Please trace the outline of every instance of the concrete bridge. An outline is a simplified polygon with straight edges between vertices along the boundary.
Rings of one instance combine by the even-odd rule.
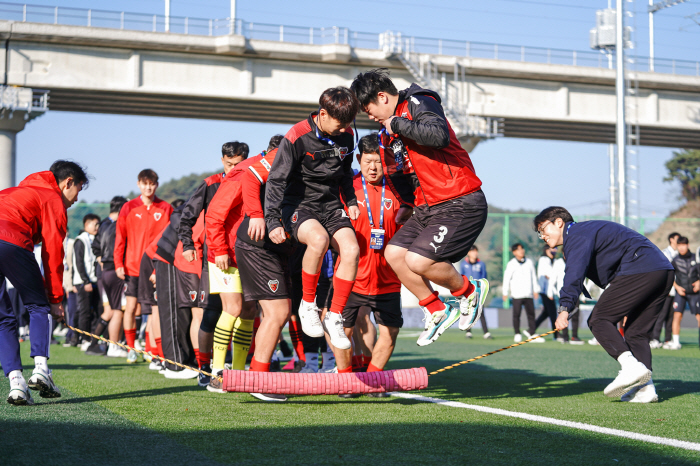
[[[607,59],[597,53],[542,49],[431,39],[397,38],[398,34],[365,34],[341,28],[295,28],[238,22],[170,18],[170,33],[161,32],[162,17],[145,15],[129,30],[133,17],[111,12],[57,8],[38,16],[35,5],[0,4],[0,61],[4,86],[48,90],[50,110],[283,123],[295,123],[316,107],[320,91],[331,86],[348,85],[359,71],[377,67],[389,67],[398,87],[405,87],[422,76],[435,83],[465,144],[473,148],[480,132],[466,126],[477,117],[488,117],[490,127],[479,131],[515,137],[613,143],[615,133],[615,70],[607,69]],[[655,72],[637,71],[638,93],[631,100],[630,122],[639,125],[641,145],[700,148],[700,63],[655,60]],[[0,143],[0,189],[13,183],[5,168],[12,166],[14,146]],[[7,119],[0,119],[0,136],[23,128]],[[374,126],[361,115],[357,127],[369,128]],[[14,118],[24,118],[20,110]]]

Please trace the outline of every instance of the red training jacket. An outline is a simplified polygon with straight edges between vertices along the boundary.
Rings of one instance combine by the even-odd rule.
[[[114,262],[115,268],[124,267],[126,276],[138,276],[141,259],[145,250],[150,244],[163,230],[168,224],[173,209],[171,205],[156,196],[151,206],[145,206],[140,196],[126,203],[121,210],[117,222],[117,228],[114,253]]]
[[[44,171],[29,175],[17,187],[0,190],[0,240],[10,243],[32,252],[36,244],[42,243],[41,253],[44,272],[44,281],[49,300],[53,304],[62,302],[64,294],[63,285],[63,270],[64,250],[63,243],[67,230],[67,215],[62,195],[52,171]]]

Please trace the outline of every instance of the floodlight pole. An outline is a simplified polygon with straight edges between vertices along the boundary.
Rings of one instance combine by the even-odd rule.
[[[619,212],[620,224],[626,225],[627,208],[626,183],[626,131],[625,108],[625,74],[624,51],[625,47],[624,38],[624,0],[616,0],[616,45],[615,49],[616,55],[616,99],[617,103],[616,126],[616,138],[618,162]]]
[[[170,0],[165,0],[165,32],[169,32],[170,30]]]
[[[649,9],[648,13],[649,19],[649,71],[652,72],[654,71],[654,22],[653,15],[654,11],[652,11],[653,5],[653,0],[649,0]]]

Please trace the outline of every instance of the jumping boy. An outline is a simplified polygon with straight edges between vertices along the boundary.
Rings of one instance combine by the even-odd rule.
[[[52,328],[52,317],[60,320],[64,317],[63,300],[63,265],[64,251],[63,242],[67,229],[67,209],[77,201],[79,193],[89,182],[83,167],[73,162],[58,160],[48,170],[27,176],[17,187],[0,191],[0,360],[5,374],[10,380],[10,390],[7,400],[12,405],[29,405],[34,403],[29,389],[40,391],[40,397],[54,398],[62,396],[52,379],[52,372],[47,365]],[[36,366],[27,384],[23,376],[19,343],[17,337],[17,322],[6,288],[6,277],[18,291],[30,317],[31,354]],[[44,273],[43,277],[33,252],[35,244],[43,245],[41,252]]]

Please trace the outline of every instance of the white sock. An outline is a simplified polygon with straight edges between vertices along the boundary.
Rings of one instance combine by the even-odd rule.
[[[47,363],[48,358],[41,356],[36,356],[34,357],[35,367],[39,368],[47,372],[49,371]]]
[[[305,353],[306,362],[306,366],[313,368],[315,371],[318,367],[318,353]]]
[[[323,353],[323,366],[327,367],[335,364],[335,357],[333,352],[331,351],[327,351]]]
[[[13,370],[15,371],[11,371],[8,375],[8,379],[9,379],[11,384],[16,383],[20,383],[24,381],[23,374],[21,370]]]
[[[681,336],[677,335],[672,335],[672,342],[675,344],[680,344],[679,337]]]
[[[630,351],[626,351],[621,354],[617,359],[620,364],[622,369],[624,369],[631,366],[636,363],[638,363],[638,360],[634,357]]]

